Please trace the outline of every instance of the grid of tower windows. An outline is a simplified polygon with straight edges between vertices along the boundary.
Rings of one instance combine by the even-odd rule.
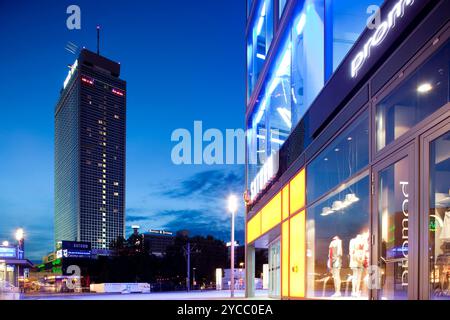
[[[79,195],[78,187],[79,177],[78,173],[79,169],[79,128],[78,124],[79,108],[78,109],[79,85],[77,82],[71,82],[68,87],[69,88],[56,107],[55,114],[55,237],[56,241],[65,240],[77,240],[78,201]]]
[[[83,71],[83,75],[95,77],[93,81],[88,81],[83,85],[81,93],[81,115],[80,119],[81,129],[85,134],[81,134],[81,165],[83,174],[81,176],[81,202],[80,206],[81,218],[81,241],[91,241],[93,248],[109,248],[112,241],[123,235],[124,227],[124,201],[125,135],[125,97],[112,92],[114,88],[124,92],[123,84],[112,81],[97,74],[93,75],[88,69]]]

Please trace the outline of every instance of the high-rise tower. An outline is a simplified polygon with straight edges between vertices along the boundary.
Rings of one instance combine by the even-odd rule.
[[[124,234],[125,216],[124,211],[125,203],[126,95],[126,82],[119,78],[121,65],[84,48],[75,62],[70,68],[55,109],[55,240],[90,241],[93,248],[108,249],[112,241]]]

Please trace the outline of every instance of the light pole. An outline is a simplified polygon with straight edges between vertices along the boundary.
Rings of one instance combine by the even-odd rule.
[[[237,202],[237,197],[234,195],[230,195],[228,199],[228,208],[232,216],[231,223],[232,224],[231,229],[231,281],[231,285],[230,289],[232,299],[234,296],[234,247],[235,241],[234,237],[235,229],[235,214],[237,210],[238,203]]]
[[[24,230],[21,228],[20,228],[16,230],[15,236],[18,243],[17,248],[18,258],[20,259],[24,259]],[[18,264],[17,269],[18,269],[17,284],[20,292],[22,292],[22,289],[20,283],[20,267]]]
[[[196,282],[195,277],[195,273],[196,269],[194,266],[193,271],[193,284],[194,288],[193,288],[195,291]]]

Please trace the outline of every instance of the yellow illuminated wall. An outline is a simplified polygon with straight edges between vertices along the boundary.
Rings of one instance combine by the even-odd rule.
[[[247,243],[250,243],[261,235],[261,215],[262,214],[258,213],[248,221],[247,226]]]
[[[290,181],[290,213],[293,214],[305,206],[305,195],[306,191],[305,186],[305,169],[303,169]]]
[[[282,190],[282,218],[283,220],[289,217],[289,184],[287,184]]]
[[[284,297],[289,297],[289,220],[282,223],[282,227],[281,248],[281,273],[282,285],[281,289],[282,289],[281,295]]]
[[[299,173],[274,196],[254,217],[247,222],[247,243],[252,242],[271,229],[279,224],[284,220],[281,226],[281,296],[286,297],[301,298],[305,297],[305,262],[306,258],[305,235],[305,226],[306,220],[304,207],[305,207],[306,192],[305,169],[302,169]]]
[[[289,281],[289,297],[303,298],[305,295],[305,245],[305,212],[304,210],[290,219],[289,238],[290,238],[289,245],[289,264],[290,268]]]
[[[280,192],[270,200],[263,209],[262,211],[261,228],[261,232],[264,233],[268,231],[277,225],[281,222],[281,192]]]

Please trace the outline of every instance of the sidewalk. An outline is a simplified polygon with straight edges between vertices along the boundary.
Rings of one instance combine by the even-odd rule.
[[[75,294],[39,294],[27,295],[23,298],[26,300],[217,300],[230,299],[230,291],[226,290],[222,291],[210,290],[205,291],[177,292],[160,292],[141,294],[138,293],[134,294],[99,294],[95,293]],[[255,298],[251,298],[251,300],[262,300],[269,299],[268,294],[266,290],[257,290]],[[235,292],[235,300],[244,300],[244,290],[240,290]]]

